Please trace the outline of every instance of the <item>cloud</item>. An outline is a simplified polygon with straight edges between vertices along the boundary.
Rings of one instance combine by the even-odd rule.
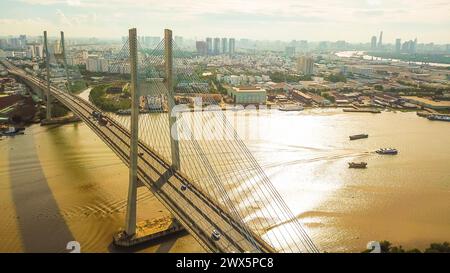
[[[54,0],[20,0],[20,9],[24,10],[39,6],[39,10],[44,9],[50,12],[49,18],[56,24],[72,27],[80,32],[93,33],[94,29],[104,29],[99,35],[118,33],[131,26],[144,28],[144,32],[155,32],[165,27],[171,27],[181,31],[181,35],[197,36],[208,32],[219,35],[224,32],[246,35],[248,33],[257,37],[268,37],[272,35],[274,39],[288,39],[293,35],[308,35],[313,39],[337,38],[341,39],[365,41],[371,32],[377,32],[381,29],[386,30],[386,37],[390,38],[388,33],[398,32],[391,35],[414,35],[432,37],[436,40],[448,40],[450,36],[450,1],[438,0],[417,1],[403,0],[316,0],[312,1],[298,0],[234,0],[222,1],[200,0]]]

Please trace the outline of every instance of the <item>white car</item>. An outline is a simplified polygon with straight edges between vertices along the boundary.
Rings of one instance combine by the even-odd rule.
[[[217,230],[215,229],[212,231],[211,238],[212,239],[215,241],[216,241],[220,240],[221,236],[221,233]]]

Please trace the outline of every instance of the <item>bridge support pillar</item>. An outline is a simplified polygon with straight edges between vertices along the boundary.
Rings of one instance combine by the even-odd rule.
[[[45,56],[46,72],[47,81],[46,100],[46,119],[49,120],[51,119],[51,113],[52,99],[50,89],[50,66],[49,53],[48,46],[47,31],[44,31],[44,52]]]
[[[127,202],[126,221],[125,231],[127,235],[131,236],[136,233],[136,220],[137,198],[137,175],[138,153],[138,129],[139,107],[138,81],[137,78],[137,33],[135,28],[129,30],[129,47],[130,53],[131,91],[131,107],[130,136],[130,156],[129,177],[128,198]]]
[[[165,71],[166,77],[165,82],[167,90],[169,125],[169,129],[171,144],[171,150],[172,168],[176,170],[180,170],[179,142],[178,144],[178,131],[176,122],[178,114],[174,111],[175,103],[174,98],[173,75],[173,53],[172,31],[168,29],[165,29],[164,37],[165,45]]]
[[[70,94],[71,86],[67,63],[67,58],[65,46],[64,32],[62,30],[60,33],[60,42],[62,50],[63,62],[65,73],[66,74],[67,88],[67,89]]]

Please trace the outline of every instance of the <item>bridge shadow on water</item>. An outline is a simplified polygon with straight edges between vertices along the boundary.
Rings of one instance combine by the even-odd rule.
[[[12,197],[14,202],[19,230],[22,241],[24,252],[66,252],[66,246],[69,241],[73,241],[74,237],[61,214],[57,202],[54,197],[43,170],[34,141],[33,136],[24,136],[26,137],[16,138],[13,145],[15,149],[9,149],[9,165]]]
[[[189,234],[187,231],[184,230],[175,234],[171,234],[154,240],[131,247],[126,248],[124,247],[117,247],[111,243],[108,247],[109,252],[114,253],[128,253],[141,252],[145,252],[145,249],[153,247],[159,245],[157,249],[153,252],[158,253],[167,253],[171,251],[173,247],[176,243],[178,239]]]

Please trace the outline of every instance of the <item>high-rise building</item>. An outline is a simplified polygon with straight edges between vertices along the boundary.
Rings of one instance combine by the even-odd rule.
[[[411,53],[416,53],[417,43],[418,42],[417,38],[415,38],[412,44]]]
[[[288,46],[285,48],[285,52],[286,56],[291,57],[295,56],[295,47],[293,46]]]
[[[42,58],[43,56],[43,46],[42,44],[32,43],[28,43],[26,47],[26,54],[27,58]]]
[[[304,51],[303,52],[308,50],[308,44],[307,40],[303,40],[299,41],[299,43],[300,51]]]
[[[226,38],[222,38],[221,43],[222,41],[222,47],[221,47],[223,55],[224,53],[225,55],[228,51],[228,39]]]
[[[345,40],[338,40],[340,41],[336,41],[335,46],[336,49],[340,50],[344,50],[346,48],[347,44]]]
[[[398,54],[401,50],[401,39],[399,38],[396,39],[395,48],[395,50]]]
[[[417,41],[417,37],[414,41],[412,40],[407,41],[402,44],[401,50],[404,52],[411,53],[415,53],[416,51]]]
[[[328,48],[328,42],[324,41],[320,41],[318,46],[319,50],[327,50]]]
[[[26,35],[20,35],[19,38],[20,42],[20,46],[21,48],[25,48],[26,47],[27,39]]]
[[[213,53],[216,55],[220,54],[220,38],[214,38],[213,47]]]
[[[230,54],[234,54],[235,52],[235,38],[230,38],[229,40],[229,44],[228,51]]]
[[[35,58],[35,49],[33,45],[27,45],[27,51],[26,49],[27,57],[28,58]]]
[[[61,49],[61,43],[59,39],[55,40],[53,47],[53,52],[54,54],[58,54],[62,52]]]
[[[175,39],[175,43],[178,47],[182,47],[183,43],[183,37],[181,36],[175,36],[174,41]]]
[[[86,70],[92,72],[111,72],[109,71],[109,67],[110,63],[109,60],[102,58],[96,55],[90,55],[86,61]]]
[[[12,38],[9,41],[9,46],[14,49],[18,49],[21,48],[21,42],[19,38],[14,38],[16,37]]]
[[[91,55],[87,58],[86,63],[86,70],[92,72],[100,72],[100,68],[99,57],[96,55]]]
[[[382,41],[383,31],[381,31],[380,34],[378,44],[378,48],[381,49],[383,45],[382,46]]]
[[[314,59],[311,57],[307,56],[303,56],[299,58],[297,64],[298,71],[301,72],[305,75],[309,75],[313,74],[314,70]]]
[[[371,41],[371,48],[372,50],[377,48],[377,40],[376,36],[372,36]]]
[[[43,58],[44,54],[43,52],[44,50],[44,46],[41,44],[36,44],[34,49],[35,53],[35,57],[39,58]]]
[[[208,55],[212,55],[213,51],[212,40],[212,38],[208,37],[206,39],[207,49],[207,53]]]
[[[7,40],[5,39],[0,39],[0,49],[6,49],[8,44]]]
[[[208,53],[207,46],[207,42],[203,41],[196,41],[196,49],[198,54],[201,55],[207,55]]]

